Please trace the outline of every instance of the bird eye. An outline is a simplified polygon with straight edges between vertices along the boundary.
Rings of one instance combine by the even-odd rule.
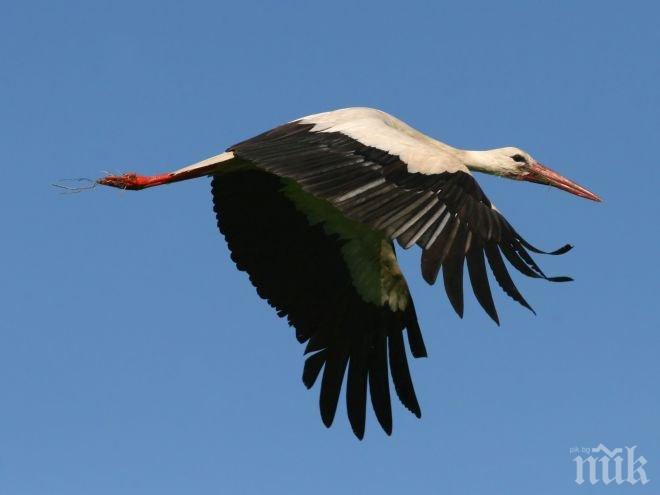
[[[519,154],[516,154],[511,157],[514,161],[518,162],[527,163],[527,159],[523,156]]]

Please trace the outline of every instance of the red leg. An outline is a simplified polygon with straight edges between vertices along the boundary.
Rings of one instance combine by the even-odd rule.
[[[133,172],[120,175],[109,175],[96,181],[99,184],[122,189],[133,190],[139,190],[150,187],[186,180],[192,179],[213,174],[221,167],[226,166],[234,157],[233,152],[226,152],[172,172],[151,176],[139,175]]]
[[[96,181],[99,184],[129,190],[138,190],[168,183],[174,181],[174,174],[168,173],[151,176],[145,176],[134,173],[127,173],[122,175],[110,175]]]

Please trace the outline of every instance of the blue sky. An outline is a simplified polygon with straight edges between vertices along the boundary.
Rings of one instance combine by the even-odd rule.
[[[655,493],[660,482],[658,251],[657,205],[660,84],[658,9],[653,2],[406,2],[368,1],[298,2],[3,2],[0,24],[0,138],[3,171],[0,351],[0,493],[13,495],[151,493],[404,493],[462,494]],[[604,197],[599,205],[535,185],[479,176],[484,190],[522,234],[540,247],[577,246],[565,256],[540,260],[549,273],[575,276],[573,284],[552,284],[516,277],[519,287],[538,312],[536,317],[497,292],[502,327],[495,327],[468,293],[464,321],[454,315],[440,286],[427,287],[419,275],[417,250],[400,254],[412,289],[430,356],[411,365],[424,416],[419,421],[395,403],[393,437],[386,437],[369,415],[365,441],[354,440],[341,404],[335,425],[327,431],[319,419],[316,390],[308,393],[301,384],[302,350],[291,331],[255,293],[244,274],[236,271],[214,223],[208,179],[137,193],[98,189],[81,195],[60,195],[49,184],[65,177],[99,177],[103,170],[157,173],[218,153],[233,143],[295,117],[330,109],[357,105],[378,107],[455,146],[480,149],[514,144]],[[636,445],[647,460],[647,486],[577,486],[569,448],[602,443],[611,448]]]

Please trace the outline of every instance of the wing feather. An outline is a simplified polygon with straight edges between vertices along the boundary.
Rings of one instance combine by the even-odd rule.
[[[369,389],[373,408],[377,419],[384,431],[390,436],[392,432],[392,417],[390,395],[389,390],[387,354],[386,344],[384,339],[378,339],[375,344],[375,347],[369,358]]]
[[[227,239],[232,258],[239,269],[247,272],[259,295],[268,301],[295,329],[296,338],[307,346],[302,381],[308,389],[320,380],[319,409],[324,424],[330,426],[335,418],[343,380],[346,373],[346,403],[349,422],[356,436],[362,438],[365,430],[367,393],[368,387],[377,418],[388,434],[392,432],[392,415],[389,390],[387,348],[391,344],[392,374],[395,390],[403,405],[419,416],[419,409],[408,367],[405,349],[401,344],[406,331],[411,352],[414,357],[426,356],[426,351],[411,298],[401,274],[394,310],[388,303],[367,301],[358,289],[345,257],[348,239],[328,230],[328,220],[310,222],[300,204],[294,202],[289,195],[291,185],[287,180],[261,170],[243,168],[215,176],[213,182],[214,203],[220,229]],[[354,238],[351,242],[360,243],[358,251],[366,258],[357,264],[379,263],[381,244],[371,245],[368,234],[366,239]],[[314,208],[314,196],[301,193],[307,208]],[[396,258],[387,258],[388,269],[397,271]],[[393,248],[381,233],[376,237]],[[346,230],[364,228],[355,223]]]
[[[417,418],[421,417],[421,412],[413,386],[406,357],[402,334],[398,332],[392,334],[388,337],[389,359],[392,378],[397,394],[403,405],[411,411]]]
[[[455,243],[462,247],[459,249],[452,249],[449,255],[442,264],[444,285],[447,296],[452,306],[460,318],[463,317],[464,310],[463,287],[463,269],[465,258],[461,252],[463,248],[465,235],[461,234],[460,238]]]
[[[484,259],[483,249],[478,242],[473,244],[466,257],[469,276],[474,293],[479,303],[490,317],[499,325],[499,320],[492,296],[486,271],[486,267]]]
[[[366,418],[367,375],[367,371],[368,347],[361,342],[357,342],[352,349],[349,364],[347,383],[346,402],[349,420],[353,431],[358,438],[362,439],[364,435]]]
[[[568,281],[569,277],[547,277],[526,250],[539,254],[564,254],[570,249],[569,244],[549,253],[540,250],[524,240],[492,205],[466,167],[455,162],[443,168],[422,137],[418,145],[426,151],[415,155],[411,150],[413,130],[375,111],[360,112],[339,112],[336,116],[325,114],[291,122],[229,148],[238,158],[242,158],[271,173],[298,181],[305,190],[331,203],[347,217],[384,233],[406,249],[417,243],[422,249],[422,273],[427,283],[434,284],[441,267],[448,265],[443,271],[445,284],[449,283],[448,296],[458,313],[462,313],[462,273],[466,257],[472,287],[477,299],[492,318],[498,320],[488,281],[486,261],[498,283],[508,295],[525,307],[529,306],[513,283],[499,251],[514,268],[528,276],[557,282]],[[362,130],[372,125],[390,139],[387,149],[401,149],[400,155],[360,140],[365,136]],[[338,116],[342,113],[364,121],[340,121]],[[403,161],[420,159],[433,161],[433,167],[420,162]],[[454,247],[457,234],[465,246]]]

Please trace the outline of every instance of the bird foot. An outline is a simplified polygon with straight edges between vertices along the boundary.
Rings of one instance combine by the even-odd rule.
[[[108,175],[96,181],[98,184],[122,189],[127,190],[140,190],[145,188],[163,184],[171,181],[172,174],[165,174],[150,176],[145,176],[130,172],[120,175]]]

